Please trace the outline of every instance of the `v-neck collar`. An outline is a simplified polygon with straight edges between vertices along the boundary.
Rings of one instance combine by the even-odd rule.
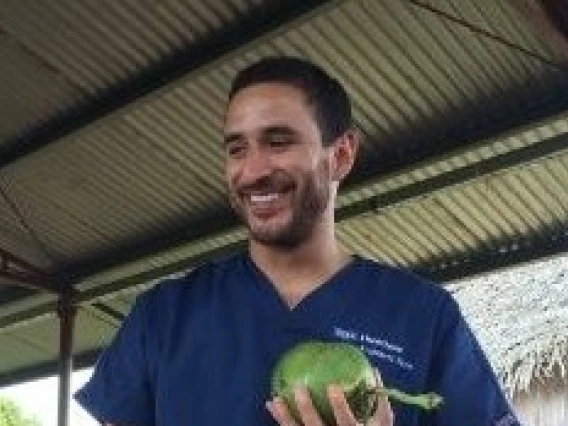
[[[311,291],[297,304],[292,309],[281,297],[272,281],[256,264],[248,251],[243,255],[246,268],[254,275],[253,284],[262,295],[267,304],[266,309],[276,315],[284,315],[290,317],[295,317],[300,315],[325,294],[342,285],[344,276],[360,263],[358,255],[352,255],[351,260],[344,265],[321,284]]]

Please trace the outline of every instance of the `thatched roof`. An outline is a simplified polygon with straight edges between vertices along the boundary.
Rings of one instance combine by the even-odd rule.
[[[568,381],[568,256],[549,260],[472,279],[451,283],[448,287],[460,304],[508,392],[513,394],[519,391],[526,391],[531,383],[544,382],[551,377],[560,375],[561,380]]]

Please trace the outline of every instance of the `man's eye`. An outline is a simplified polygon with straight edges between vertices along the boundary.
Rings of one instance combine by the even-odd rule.
[[[240,154],[244,151],[244,144],[234,143],[232,144],[228,144],[226,147],[226,151],[229,156],[236,156]]]
[[[268,138],[270,145],[275,146],[282,146],[287,145],[291,143],[291,138],[289,135],[279,134],[273,134],[275,135],[270,135]]]

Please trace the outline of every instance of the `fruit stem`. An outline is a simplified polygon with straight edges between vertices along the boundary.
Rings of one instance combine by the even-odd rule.
[[[391,399],[407,404],[416,406],[426,410],[431,410],[439,408],[443,403],[443,397],[435,393],[415,394],[408,394],[393,388],[378,387],[369,390],[369,392],[378,396],[386,396]]]

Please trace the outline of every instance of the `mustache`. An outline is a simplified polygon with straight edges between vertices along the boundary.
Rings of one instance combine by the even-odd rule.
[[[260,178],[253,182],[242,185],[236,185],[235,188],[236,192],[240,195],[247,195],[262,192],[280,192],[288,189],[294,186],[294,181],[290,178],[281,174],[266,176]]]

